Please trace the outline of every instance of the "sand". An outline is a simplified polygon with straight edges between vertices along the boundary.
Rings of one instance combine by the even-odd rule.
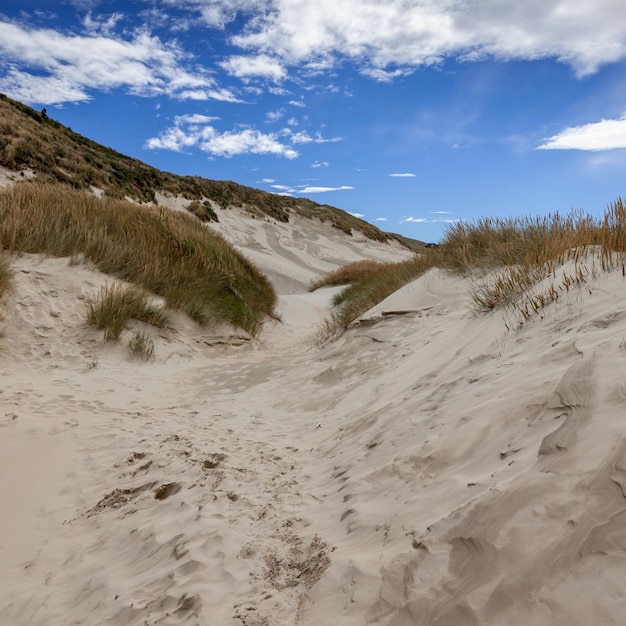
[[[621,272],[601,273],[584,287],[573,289],[518,329],[502,312],[476,316],[471,309],[470,281],[434,269],[378,305],[337,340],[320,344],[316,333],[336,289],[297,290],[312,275],[348,255],[367,257],[367,241],[333,247],[331,235],[299,223],[301,243],[272,235],[269,223],[233,215],[240,224],[238,245],[254,254],[254,236],[267,235],[256,254],[279,285],[282,323],[268,322],[258,340],[224,328],[206,331],[178,315],[175,333],[148,329],[157,344],[153,361],[132,360],[124,343],[110,344],[84,322],[85,302],[108,278],[87,267],[28,254],[13,258],[17,290],[5,304],[5,334],[0,343],[0,623],[10,625],[343,625],[577,625],[626,623],[626,290]],[[374,255],[392,256],[403,252],[380,248]]]

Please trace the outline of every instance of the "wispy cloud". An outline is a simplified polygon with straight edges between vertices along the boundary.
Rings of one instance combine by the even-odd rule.
[[[384,222],[388,221],[388,218],[384,217],[378,217],[377,219],[376,217],[374,221],[379,222]]]
[[[436,217],[432,218],[428,217],[405,217],[400,220],[400,223],[455,223],[461,221],[458,219],[452,218]],[[430,214],[436,214],[436,212]]]
[[[318,168],[325,167],[329,167],[329,162],[323,161],[325,162],[319,162],[317,161],[312,164],[311,165],[312,168]]]
[[[626,113],[619,120],[602,120],[598,122],[567,128],[555,135],[546,139],[538,149],[547,150],[572,150],[599,151],[626,148]]]
[[[298,190],[298,193],[305,194],[323,193],[328,192],[348,190],[352,190],[355,188],[351,186],[330,187],[326,187],[308,186]]]
[[[312,135],[304,131],[295,132],[289,128],[286,128],[281,131],[281,134],[289,138],[292,143],[297,144],[306,144],[313,143],[317,144],[334,143],[343,141],[343,137],[335,137],[327,138],[322,136],[321,133],[317,132]]]
[[[278,109],[280,110],[268,112],[266,115],[267,122],[270,123],[275,122],[281,119],[284,115],[284,110],[282,109]]]
[[[355,212],[347,212],[354,217],[361,219],[365,217],[365,215],[361,213]]]
[[[416,177],[416,174],[412,173],[393,173],[388,175],[391,177],[404,178],[411,178]]]
[[[272,184],[271,188],[277,191],[291,195],[292,194],[310,194],[331,192],[336,191],[352,190],[355,188],[351,186],[328,187],[322,186],[299,185],[293,186],[281,184]]]

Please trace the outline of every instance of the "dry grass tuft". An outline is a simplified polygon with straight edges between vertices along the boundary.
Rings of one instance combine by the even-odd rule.
[[[342,273],[346,276],[361,276],[335,296],[333,303],[336,308],[322,331],[322,335],[327,337],[347,329],[351,322],[395,291],[436,265],[438,254],[436,250],[428,249],[406,261],[395,263],[373,263],[367,266],[367,271],[362,271],[363,267],[358,263],[348,265],[331,274]],[[323,277],[319,284],[339,284],[332,282],[324,282]]]
[[[325,286],[335,286],[346,285],[366,279],[379,272],[384,271],[388,264],[372,260],[363,260],[342,266],[313,280],[309,288],[310,292]]]
[[[140,358],[144,360],[148,360],[154,357],[155,348],[154,341],[146,333],[140,332],[136,332],[130,339],[128,344],[131,356]]]
[[[126,326],[130,319],[135,319],[160,328],[171,328],[170,321],[164,310],[149,303],[147,295],[134,287],[129,287],[118,284],[104,286],[96,298],[88,303],[88,310],[87,321],[98,329],[105,331],[105,340],[117,340]]]
[[[51,185],[20,184],[0,191],[0,246],[11,252],[23,252],[82,258],[91,262],[101,271],[163,297],[169,306],[184,311],[199,323],[222,322],[241,328],[253,335],[258,333],[265,318],[275,316],[276,295],[268,279],[222,237],[186,214],[165,212],[119,200],[97,198],[91,194]]]
[[[11,268],[10,264],[8,260],[4,255],[0,255],[0,299],[12,289],[13,277],[13,272]]]

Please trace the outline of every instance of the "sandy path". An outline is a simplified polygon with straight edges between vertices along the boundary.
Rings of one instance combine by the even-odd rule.
[[[215,334],[207,344],[204,332],[181,318],[178,333],[158,335],[155,362],[132,361],[123,345],[107,345],[82,320],[84,301],[106,279],[82,267],[67,268],[67,260],[17,259],[18,285],[0,360],[2,457],[0,491],[13,516],[3,516],[4,541],[0,558],[0,624],[59,624],[390,625],[411,624],[623,624],[625,619],[626,437],[624,433],[626,306],[621,275],[605,275],[584,295],[576,293],[518,331],[507,331],[499,313],[476,318],[469,309],[468,282],[434,270],[378,306],[339,340],[320,347],[312,337],[333,292],[287,294],[281,298],[282,325],[269,325],[260,340],[232,347],[232,336]]]

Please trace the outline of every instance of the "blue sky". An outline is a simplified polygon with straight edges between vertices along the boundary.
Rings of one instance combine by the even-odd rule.
[[[306,197],[356,213],[385,230],[427,241],[438,241],[450,222],[489,216],[525,215],[579,209],[598,215],[619,195],[626,195],[626,1],[617,0],[175,0],[0,2],[0,92],[38,108],[47,107],[49,115],[89,138],[168,171],[234,181],[268,191]]]

